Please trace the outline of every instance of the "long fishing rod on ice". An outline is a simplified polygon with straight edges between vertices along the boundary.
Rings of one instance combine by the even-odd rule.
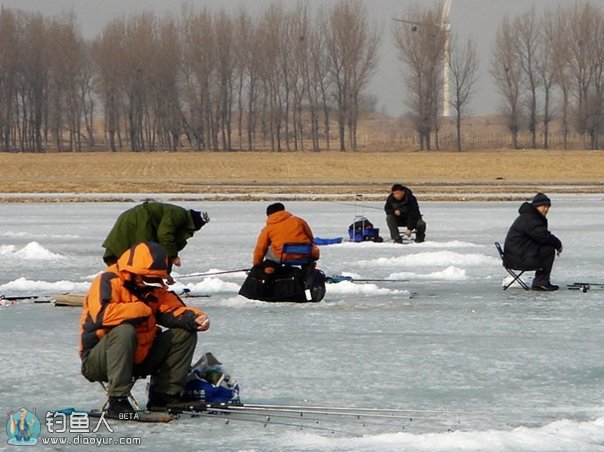
[[[201,273],[194,273],[182,275],[177,276],[178,279],[190,278],[195,277],[202,277],[218,275],[225,274],[230,274],[234,273],[247,272],[251,270],[251,268],[245,268],[243,269],[234,270],[226,271],[211,272]]]

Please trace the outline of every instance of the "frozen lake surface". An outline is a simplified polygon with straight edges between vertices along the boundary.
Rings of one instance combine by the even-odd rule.
[[[239,381],[243,402],[369,407],[409,410],[411,420],[376,420],[365,425],[355,421],[320,422],[334,431],[235,421],[184,418],[167,425],[114,423],[115,436],[141,436],[145,450],[395,450],[604,450],[604,291],[592,290],[586,293],[565,290],[566,284],[578,281],[604,282],[602,272],[604,205],[601,195],[553,197],[549,228],[564,242],[564,253],[555,263],[551,281],[562,286],[556,293],[527,292],[519,289],[500,290],[505,273],[492,242],[504,240],[508,227],[517,216],[518,202],[483,203],[425,202],[420,204],[428,227],[425,244],[352,243],[324,246],[319,266],[328,275],[346,274],[359,278],[407,280],[366,284],[346,282],[328,285],[325,300],[318,304],[271,304],[247,300],[237,295],[244,273],[181,279],[174,287],[212,296],[186,301],[205,310],[213,322],[210,330],[200,336],[196,356],[211,350]],[[133,203],[0,204],[0,295],[51,295],[62,291],[85,292],[93,276],[103,269],[101,244],[116,217]],[[24,303],[0,307],[0,358],[3,362],[0,383],[0,420],[7,422],[6,412],[23,406],[39,414],[65,407],[88,409],[98,406],[104,397],[100,388],[80,376],[78,352],[79,309]],[[181,274],[249,268],[255,239],[265,220],[265,202],[178,202],[185,207],[209,211],[212,221],[190,241],[182,254]],[[307,219],[317,236],[327,238],[345,235],[354,215],[364,213],[388,238],[381,203],[367,203],[365,208],[334,202],[286,202],[286,209]],[[144,383],[138,382],[134,393],[144,403]],[[6,432],[0,428],[0,445],[7,440]]]

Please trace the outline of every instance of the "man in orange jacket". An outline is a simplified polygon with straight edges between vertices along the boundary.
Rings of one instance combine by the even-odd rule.
[[[179,400],[196,345],[198,331],[206,331],[209,327],[209,319],[203,311],[186,306],[176,294],[167,290],[163,280],[168,278],[168,260],[164,247],[154,242],[140,242],[123,253],[116,263],[110,266],[94,279],[85,300],[81,317],[81,339],[80,354],[82,361],[82,374],[90,381],[108,381],[109,403],[106,416],[111,417],[130,416],[135,412],[127,398],[134,383],[133,378],[152,374],[147,408],[151,410],[164,409],[166,405]],[[162,332],[158,325],[168,328]]]
[[[275,203],[268,206],[266,212],[267,216],[266,225],[259,234],[253,256],[253,265],[257,265],[262,263],[264,259],[280,263],[282,252],[282,248],[285,243],[313,243],[314,237],[311,229],[307,222],[301,218],[295,216],[285,210],[283,203]],[[320,256],[319,248],[313,244],[312,256],[314,260],[318,260]]]

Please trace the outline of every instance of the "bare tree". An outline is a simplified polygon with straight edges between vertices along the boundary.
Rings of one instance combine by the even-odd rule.
[[[248,57],[249,51],[253,37],[254,27],[250,16],[245,10],[240,9],[237,16],[234,20],[238,33],[234,33],[234,47],[233,49],[235,57],[234,66],[234,91],[236,96],[237,116],[237,148],[240,150],[244,148],[244,138],[243,140],[244,131],[245,94],[250,85],[248,82]]]
[[[104,111],[104,123],[105,137],[111,151],[122,150],[121,129],[120,125],[124,108],[123,78],[124,64],[122,57],[125,35],[125,20],[117,19],[107,25],[93,43],[93,59],[95,66],[97,91]]]
[[[552,100],[555,86],[559,86],[562,93],[563,102],[562,109],[562,123],[564,147],[567,148],[568,126],[567,120],[568,100],[567,80],[566,73],[568,64],[566,40],[563,36],[566,25],[563,17],[559,13],[546,13],[540,22],[543,30],[543,41],[539,48],[540,56],[537,70],[540,77],[543,91],[543,113],[542,117],[543,131],[543,149],[549,149],[549,125],[555,117],[555,113]]]
[[[212,138],[216,136],[212,113],[212,107],[214,99],[215,61],[215,51],[212,16],[206,9],[199,13],[190,12],[184,19],[185,41],[184,53],[185,69],[188,75],[186,91],[188,94],[187,99],[189,114],[187,121],[189,128],[189,135],[193,138],[196,149],[217,149],[218,143]]]
[[[334,85],[337,108],[338,127],[341,152],[346,150],[346,129],[348,125],[349,144],[356,151],[356,125],[358,118],[358,108],[360,96],[377,64],[377,52],[380,36],[376,28],[370,29],[365,8],[360,0],[341,0],[330,10],[328,27],[326,27],[326,42],[330,63],[331,74]]]
[[[601,78],[600,55],[600,50],[602,31],[602,15],[601,11],[589,3],[582,5],[576,5],[570,10],[568,34],[570,55],[569,71],[572,82],[571,89],[576,101],[576,125],[579,133],[588,134],[590,138],[590,147],[594,150],[597,146],[597,139],[596,126],[601,108],[598,91],[597,80]]]
[[[294,148],[296,151],[305,149],[304,132],[305,134],[304,107],[303,101],[307,98],[307,90],[310,89],[309,82],[309,67],[308,63],[309,45],[311,41],[306,38],[310,36],[311,28],[311,23],[308,8],[308,3],[298,2],[295,7],[290,16],[290,27],[292,63],[290,75],[292,94],[292,117]]]
[[[17,91],[21,108],[20,121],[20,135],[21,151],[32,149],[39,152],[44,151],[48,136],[48,92],[49,70],[48,22],[40,13],[26,16],[22,32],[23,38],[20,45],[19,72],[19,85]]]
[[[538,70],[542,63],[538,58],[542,55],[540,51],[541,43],[541,33],[534,9],[533,7],[530,11],[515,18],[511,28],[516,32],[510,36],[514,50],[518,55],[518,61],[524,74],[523,81],[526,85],[528,92],[528,128],[531,134],[531,146],[533,149],[537,147],[538,97],[538,89],[541,83]]]
[[[233,94],[233,83],[235,68],[235,44],[234,21],[223,11],[219,12],[214,21],[214,41],[216,45],[217,83],[217,96],[216,115],[217,133],[219,133],[223,150],[231,150],[231,125]]]
[[[569,24],[569,20],[567,12],[559,7],[554,13],[547,14],[544,18],[544,42],[543,51],[545,55],[543,60],[544,64],[543,69],[544,76],[552,70],[552,74],[546,76],[552,78],[560,93],[561,98],[560,117],[564,149],[569,149],[568,140],[570,129],[571,89],[572,80],[570,64],[571,56]],[[544,129],[548,130],[545,123],[549,118],[548,112],[544,110]]]
[[[17,96],[19,75],[18,72],[18,64],[20,40],[19,38],[20,32],[17,15],[10,10],[2,8],[0,11],[0,139],[1,143],[0,148],[3,151],[9,151],[17,146],[17,137],[18,111]]]
[[[435,133],[435,140],[438,144],[437,136],[439,125],[439,106],[443,94],[442,71],[445,55],[446,31],[440,25],[440,8],[435,7],[428,10],[413,8],[406,14],[410,19],[411,24],[400,24],[394,30],[394,36],[399,54],[399,58],[405,65],[407,69],[405,76],[405,86],[407,90],[407,104],[411,110],[414,123],[419,136],[421,150],[428,150],[432,149],[431,134]]]
[[[519,54],[516,50],[515,41],[515,31],[512,26],[508,17],[505,17],[497,33],[495,50],[492,61],[491,73],[495,80],[496,85],[504,99],[503,111],[508,129],[511,135],[513,149],[518,149],[518,134],[520,129],[521,119],[521,89],[523,81],[523,72]]]
[[[479,65],[476,47],[475,43],[469,38],[464,48],[459,48],[455,39],[451,49],[448,53],[448,64],[453,91],[453,97],[450,102],[455,111],[456,121],[456,147],[458,151],[462,151],[461,128],[462,118],[465,112],[465,109],[471,98],[477,77],[477,73]]]
[[[86,55],[87,49],[83,39],[79,33],[74,14],[69,14],[60,20],[55,20],[49,24],[48,33],[49,57],[49,124],[51,132],[54,137],[56,149],[61,152],[66,144],[68,150],[75,151],[81,150],[83,110],[80,93],[82,87],[83,79],[89,71],[90,63]]]

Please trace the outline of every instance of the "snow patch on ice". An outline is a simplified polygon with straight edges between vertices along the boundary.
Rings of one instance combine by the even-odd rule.
[[[233,292],[239,292],[240,285],[236,283],[228,281],[223,281],[221,278],[209,277],[197,283],[189,283],[183,284],[182,282],[178,282],[171,286],[171,289],[178,293],[182,291],[183,288],[189,289],[193,293],[210,293]]]
[[[341,294],[381,295],[400,294],[408,294],[408,291],[404,290],[391,289],[378,287],[376,284],[360,284],[349,281],[343,281],[338,283],[326,285],[326,291],[328,295]]]
[[[399,272],[390,274],[386,279],[398,280],[401,279],[418,280],[416,279],[425,280],[435,280],[458,281],[463,281],[468,279],[466,272],[466,270],[455,266],[450,266],[443,270],[425,274],[410,272]]]
[[[10,291],[19,292],[34,292],[37,294],[45,292],[50,293],[75,292],[87,292],[90,286],[90,282],[76,282],[63,280],[55,282],[41,281],[30,280],[24,277],[21,277],[5,284],[0,284],[0,292],[6,293]]]
[[[520,427],[508,430],[461,431],[416,434],[403,432],[373,435],[364,435],[360,437],[331,437],[308,433],[292,433],[286,440],[300,449],[325,450],[375,450],[472,451],[485,450],[485,446],[490,451],[512,451],[521,450],[542,451],[565,450],[600,451],[604,442],[604,416],[594,420],[582,422],[567,419],[559,420],[538,428]]]
[[[364,265],[370,265],[389,266],[393,265],[414,266],[441,266],[445,267],[452,266],[476,266],[500,264],[500,260],[493,257],[478,253],[459,253],[451,251],[437,251],[433,252],[424,252],[393,257],[373,259],[375,260],[360,261],[359,264]]]
[[[54,253],[40,245],[39,243],[34,241],[29,243],[21,249],[17,249],[14,245],[0,245],[0,256],[5,257],[10,257],[27,260],[54,260],[63,259],[64,257],[59,254]]]
[[[416,243],[412,241],[407,242],[403,245],[392,242],[393,241],[377,242],[366,241],[360,242],[352,242],[348,241],[337,244],[330,245],[330,248],[373,248],[380,247],[401,249],[418,247],[419,248],[449,249],[464,248],[479,248],[483,246],[478,244],[456,240],[442,242],[434,241],[426,241],[422,243]]]

